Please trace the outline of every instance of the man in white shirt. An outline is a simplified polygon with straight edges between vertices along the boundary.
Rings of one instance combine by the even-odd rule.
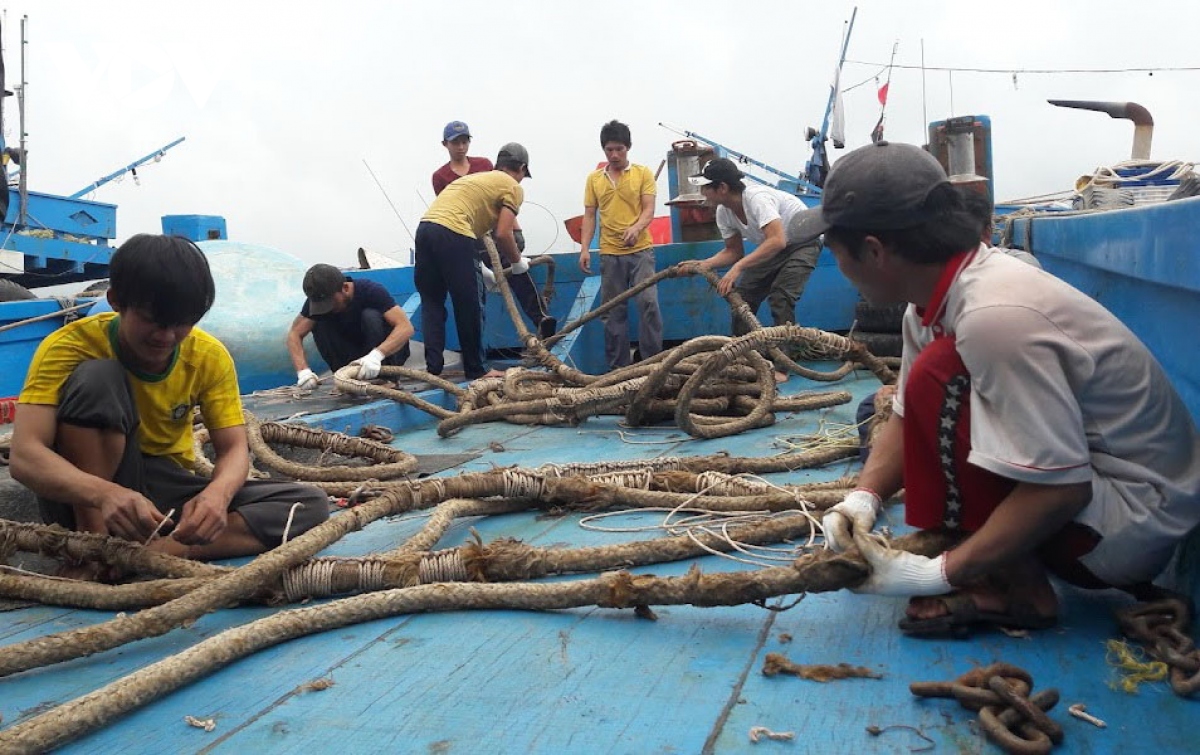
[[[872,305],[911,303],[904,320],[904,351],[893,416],[878,437],[860,477],[860,487],[828,512],[823,521],[828,546],[838,551],[853,541],[872,565],[872,574],[858,591],[911,597],[901,629],[913,635],[959,634],[978,624],[1040,628],[1056,623],[1058,603],[1046,571],[1087,589],[1120,588],[1144,600],[1157,594],[1152,584],[1187,533],[1200,523],[1200,437],[1188,411],[1157,361],[1129,329],[1097,302],[1057,278],[980,244],[979,226],[933,156],[915,146],[882,142],[855,150],[838,161],[827,180],[820,212],[796,218],[794,238],[824,236],[841,270]],[[933,559],[884,548],[863,535],[873,526],[880,503],[904,487],[907,524],[924,529],[943,529],[962,536],[956,547]]]
[[[731,266],[718,283],[718,292],[723,296],[735,289],[755,313],[764,298],[768,301],[774,325],[795,323],[795,306],[815,266],[820,253],[820,243],[811,239],[798,243],[787,235],[788,224],[807,209],[796,196],[770,187],[759,185],[748,186],[741,180],[744,176],[733,162],[725,158],[717,158],[708,162],[700,174],[689,177],[690,182],[699,188],[707,203],[716,208],[716,220],[725,246],[718,253],[697,263],[702,269],[712,269]],[[743,335],[748,329],[735,319],[732,328],[733,335]],[[758,245],[750,254],[745,253],[746,241]]]

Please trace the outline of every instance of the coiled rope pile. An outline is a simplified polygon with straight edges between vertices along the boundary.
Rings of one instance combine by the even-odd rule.
[[[736,291],[726,297],[736,318],[751,330],[739,338],[712,336],[696,338],[636,364],[599,376],[586,374],[568,365],[552,353],[550,347],[568,334],[664,279],[701,274],[715,287],[718,279],[714,273],[681,263],[656,274],[563,328],[544,342],[528,330],[517,309],[505,275],[497,275],[497,282],[529,363],[539,370],[510,369],[504,377],[476,380],[466,389],[422,371],[401,367],[383,366],[380,376],[423,381],[444,390],[458,404],[455,410],[434,404],[410,392],[357,380],[357,365],[348,365],[335,374],[336,385],[346,393],[386,398],[417,408],[440,420],[437,432],[445,438],[472,424],[500,420],[522,424],[577,425],[591,415],[620,414],[631,427],[672,419],[679,427],[698,439],[721,437],[774,423],[776,412],[821,408],[849,402],[850,394],[844,391],[818,392],[788,397],[779,397],[771,364],[812,380],[835,381],[845,377],[860,363],[885,384],[895,380],[890,367],[859,343],[833,333],[792,325],[763,328]],[[818,372],[795,362],[792,355],[806,359],[846,360],[833,372]],[[502,269],[499,256],[490,238],[484,238],[495,269]]]

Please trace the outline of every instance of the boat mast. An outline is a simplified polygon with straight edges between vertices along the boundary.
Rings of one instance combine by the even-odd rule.
[[[19,125],[19,150],[21,158],[21,169],[19,173],[19,212],[15,226],[21,227],[25,226],[28,207],[28,186],[27,182],[28,168],[28,152],[26,148],[25,107],[27,82],[26,77],[26,53],[28,16],[22,16],[21,23],[21,46],[20,50],[21,72],[21,84],[18,91]]]
[[[103,185],[125,174],[132,171],[135,178],[137,177],[136,168],[149,161],[158,161],[164,156],[165,152],[183,142],[186,137],[181,137],[155,151],[114,172],[99,179],[88,186],[70,195],[69,198],[73,199],[80,198]]]
[[[848,23],[836,71],[835,79],[831,89],[821,128],[814,134],[809,129],[812,148],[812,155],[805,168],[805,178],[811,183],[817,186],[823,186],[823,176],[828,170],[828,160],[825,147],[831,116],[839,94],[841,70],[844,64],[857,12],[856,6]]]

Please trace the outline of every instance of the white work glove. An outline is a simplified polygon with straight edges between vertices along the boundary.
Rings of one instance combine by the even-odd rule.
[[[856,523],[863,532],[868,532],[873,528],[878,511],[883,503],[880,497],[870,490],[859,488],[846,495],[842,501],[829,509],[822,518],[822,526],[827,548],[839,553],[844,551],[853,544],[852,531]]]
[[[373,350],[358,360],[359,367],[357,378],[361,380],[371,380],[378,376],[381,368],[384,357],[383,353],[377,349]]]
[[[860,551],[873,570],[867,580],[852,591],[859,593],[892,596],[921,596],[940,595],[951,592],[952,588],[945,574],[945,553],[933,559],[904,551],[890,549],[871,535],[862,535],[854,539]]]
[[[306,368],[297,372],[297,387],[301,389],[310,390],[315,389],[319,382],[318,376],[310,368]]]
[[[481,266],[481,271],[486,291],[493,292],[498,290],[495,273],[488,266]]]
[[[526,273],[529,269],[529,263],[528,259],[522,256],[519,260],[511,264],[510,269],[509,267],[510,274],[515,275]]]

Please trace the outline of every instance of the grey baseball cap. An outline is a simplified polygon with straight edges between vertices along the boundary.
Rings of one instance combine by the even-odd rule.
[[[834,165],[826,181],[820,207],[795,215],[786,230],[790,243],[801,243],[814,239],[834,226],[860,230],[894,230],[916,226],[928,219],[925,200],[933,189],[949,181],[942,167],[932,155],[915,145],[882,141],[852,151]]]
[[[496,163],[498,165],[504,161],[510,161],[519,163],[524,165],[526,177],[532,178],[529,168],[529,158],[528,151],[519,143],[511,142],[502,146],[499,151]]]

